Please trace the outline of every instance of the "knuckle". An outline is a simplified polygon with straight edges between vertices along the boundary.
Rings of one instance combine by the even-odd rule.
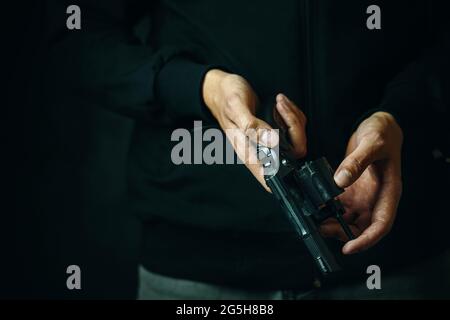
[[[258,124],[257,118],[251,117],[247,119],[246,120],[244,124],[244,128],[243,128],[245,133],[248,133],[249,131],[253,131],[257,128]]]
[[[226,106],[229,107],[234,107],[240,103],[241,102],[241,98],[239,94],[235,92],[232,92],[227,95],[225,99],[226,99]]]
[[[359,172],[362,172],[363,168],[363,165],[360,160],[355,157],[349,157],[347,160],[347,162],[344,167],[348,170],[353,174],[355,174]]]
[[[372,134],[370,141],[373,145],[375,149],[378,149],[386,145],[386,136],[384,133],[377,131]]]
[[[304,126],[306,126],[307,122],[307,118],[305,114],[299,109],[298,108],[299,114],[299,116]]]
[[[297,117],[291,114],[286,114],[286,121],[289,126],[289,127],[296,128],[300,125],[300,123]]]

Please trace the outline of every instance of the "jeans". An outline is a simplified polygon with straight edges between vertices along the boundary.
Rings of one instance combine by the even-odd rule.
[[[153,273],[140,266],[139,271],[139,282],[138,299],[143,300],[200,300],[204,299],[213,300],[300,300],[331,299],[335,300],[356,299],[450,299],[450,250],[437,256],[385,275],[381,274],[381,289],[375,289],[369,290],[365,280],[360,282],[331,288],[318,288],[307,291],[287,290],[259,291],[245,290],[182,279],[173,278]]]

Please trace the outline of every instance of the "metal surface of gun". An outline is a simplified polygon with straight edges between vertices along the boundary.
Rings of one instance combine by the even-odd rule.
[[[342,217],[344,210],[342,205],[336,197],[345,191],[335,184],[333,177],[333,171],[325,158],[305,162],[301,165],[297,160],[291,159],[284,155],[266,147],[258,146],[258,157],[263,165],[266,183],[280,203],[284,211],[298,234],[304,242],[316,264],[323,274],[329,274],[339,271],[341,267],[319,232],[319,226],[324,220],[333,217],[338,220],[346,234],[351,239],[355,238],[350,229]]]

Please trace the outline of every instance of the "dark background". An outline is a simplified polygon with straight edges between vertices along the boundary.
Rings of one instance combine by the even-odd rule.
[[[0,225],[0,298],[134,298],[135,292],[139,231],[138,225],[125,208],[127,202],[124,197],[126,185],[124,145],[132,131],[132,123],[73,98],[65,89],[65,85],[70,79],[70,75],[56,73],[58,66],[46,44],[48,24],[55,22],[55,17],[48,17],[48,7],[44,1],[14,1],[2,3],[3,44],[2,55],[4,64],[3,75],[6,103],[4,125],[6,147],[3,154],[4,184],[5,188]],[[81,266],[82,290],[69,291],[66,287],[66,267],[72,264]],[[57,20],[65,24],[66,14],[64,9]]]
[[[3,72],[6,117],[2,120],[5,133],[3,158],[4,196],[0,224],[0,298],[134,298],[136,285],[136,267],[138,259],[140,232],[139,225],[127,209],[126,145],[133,130],[133,121],[94,106],[88,101],[81,101],[68,93],[66,83],[72,80],[70,75],[59,72],[58,61],[46,45],[48,23],[65,23],[66,15],[64,10],[56,20],[44,1],[13,1],[1,4],[3,13],[2,59],[5,65]],[[445,145],[448,150],[448,137],[442,129],[448,126],[448,118],[443,117],[438,123],[424,124],[405,146],[405,150],[424,150],[416,159],[408,159],[404,167],[405,179],[404,194],[418,202],[403,203],[404,212],[424,213],[420,224],[408,227],[407,215],[397,217],[412,240],[412,245],[400,246],[402,253],[420,257],[448,244],[447,225],[449,209],[447,204],[449,175],[448,166],[442,160],[434,161],[430,152],[436,147]],[[69,291],[66,287],[66,267],[72,264],[80,265],[82,272],[82,291]]]

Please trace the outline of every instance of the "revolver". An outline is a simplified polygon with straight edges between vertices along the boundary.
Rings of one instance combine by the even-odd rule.
[[[352,232],[343,218],[344,209],[341,203],[336,197],[345,191],[336,185],[333,178],[333,172],[327,160],[323,157],[313,161],[306,161],[302,163],[295,159],[290,158],[286,153],[259,145],[257,146],[258,158],[263,166],[266,183],[280,203],[282,208],[299,236],[303,241],[317,266],[324,275],[332,274],[342,269],[336,258],[329,248],[319,232],[319,226],[325,220],[332,217],[337,219],[349,239],[354,239]]]

